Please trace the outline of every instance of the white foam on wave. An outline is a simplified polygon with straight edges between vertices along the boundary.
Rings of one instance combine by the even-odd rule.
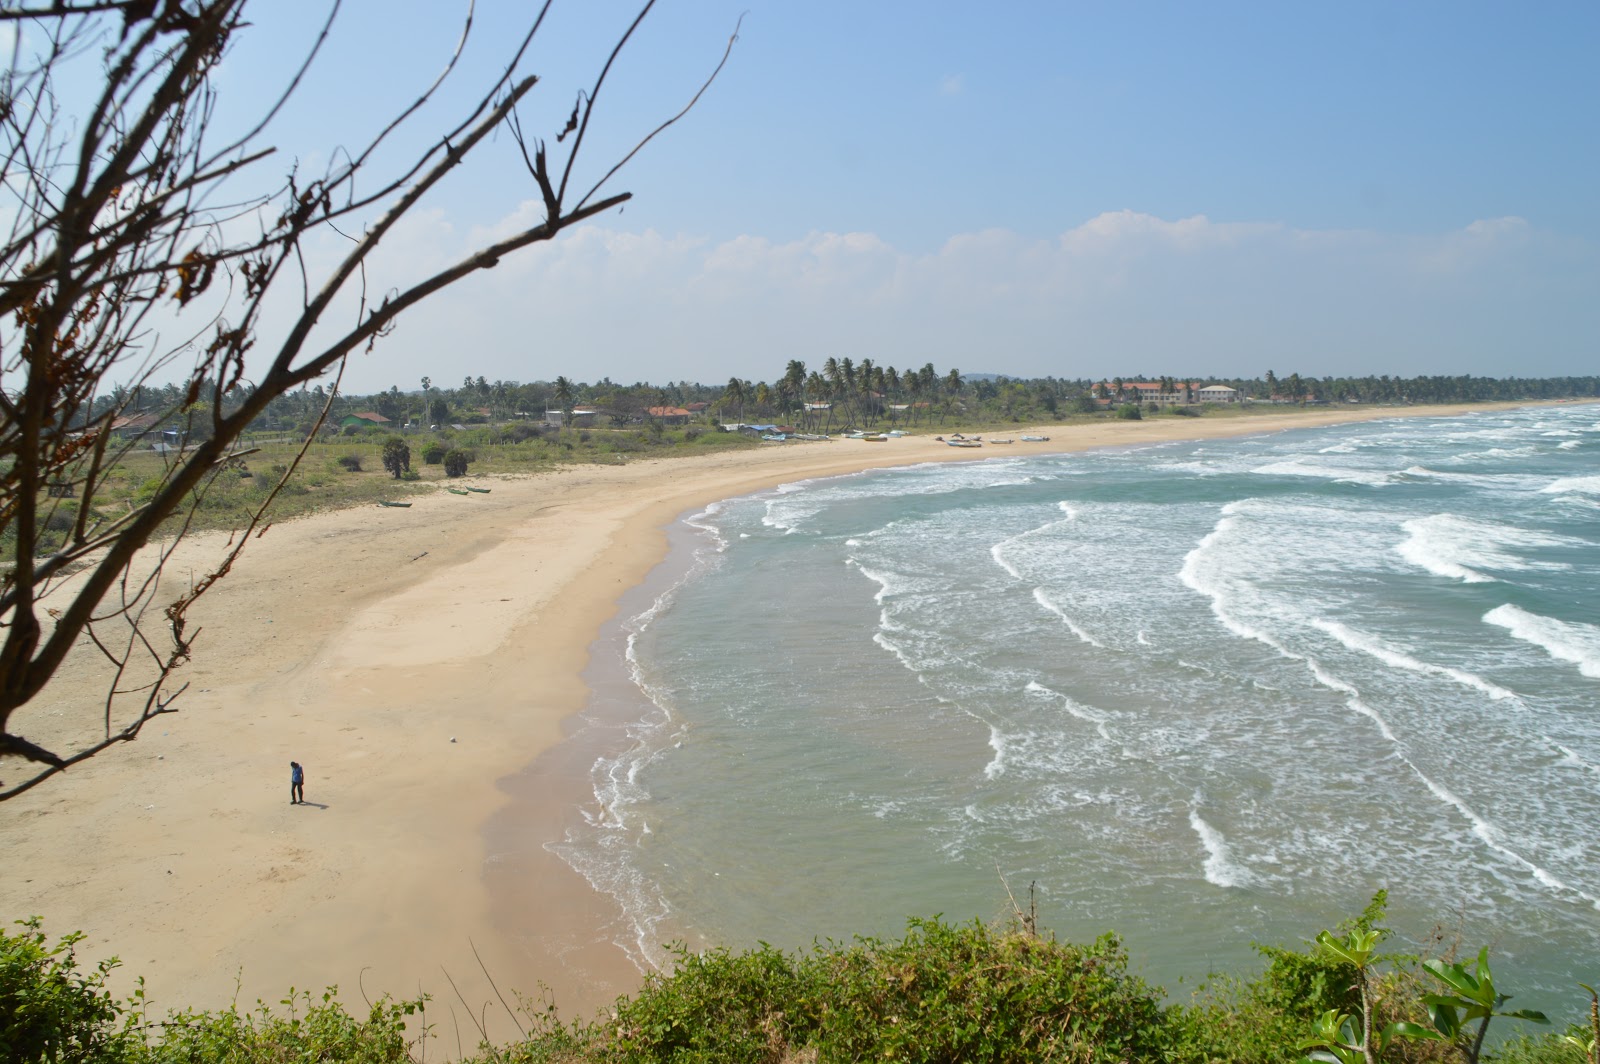
[[[1563,563],[1531,561],[1514,554],[1512,550],[1577,545],[1578,541],[1565,537],[1447,514],[1435,514],[1427,517],[1408,520],[1400,525],[1408,536],[1395,549],[1407,561],[1436,575],[1469,583],[1494,582],[1497,578],[1483,571],[1487,569],[1506,571],[1565,570],[1571,567]]]
[[[995,725],[991,722],[987,722],[990,732],[989,744],[994,753],[992,758],[984,769],[984,775],[986,779],[994,779],[1005,773],[1007,744],[1005,734]]]
[[[1109,729],[1111,715],[1104,711],[1083,704],[1065,694],[1030,680],[1025,689],[1029,694],[1046,697],[1060,702],[1070,715],[1095,726],[1097,733],[1108,742],[1112,741]]]
[[[1560,765],[1569,766],[1583,769],[1600,777],[1600,766],[1587,760],[1571,749],[1558,743],[1552,745],[1564,755]]]
[[[1581,440],[1571,440],[1559,444],[1557,449],[1568,450],[1576,449],[1581,446]]]
[[[1367,654],[1389,666],[1418,674],[1443,677],[1483,693],[1495,700],[1516,699],[1515,693],[1469,672],[1422,661],[1391,646],[1374,636],[1354,630],[1344,624],[1318,618],[1311,621],[1312,625],[1351,649]]]
[[[1484,622],[1506,629],[1514,639],[1539,647],[1554,659],[1576,665],[1583,676],[1600,680],[1600,626],[1559,620],[1532,613],[1512,604],[1504,604],[1486,613],[1482,618]]]
[[[1206,855],[1203,862],[1203,873],[1206,880],[1216,886],[1226,888],[1249,886],[1252,878],[1244,868],[1234,863],[1231,850],[1224,835],[1199,814],[1200,795],[1196,796],[1188,811],[1189,824],[1195,832]]]
[[[1474,835],[1492,850],[1522,868],[1538,882],[1557,892],[1573,894],[1585,900],[1593,907],[1600,911],[1600,898],[1567,884],[1548,871],[1509,847],[1503,832],[1476,811],[1448,788],[1425,775],[1406,758],[1407,763],[1433,794],[1456,809],[1467,821]]]
[[[1077,638],[1082,642],[1100,649],[1105,649],[1105,645],[1086,632],[1062,609],[1052,600],[1042,587],[1035,587],[1033,591],[1033,596],[1036,602],[1041,606],[1058,617]]]
[[[685,524],[708,537],[712,542],[714,550],[720,553],[727,549],[729,542],[722,529],[715,519],[723,514],[725,507],[722,502],[713,502],[702,510],[684,519]]]
[[[1295,476],[1333,480],[1337,483],[1351,483],[1377,487],[1387,486],[1395,483],[1393,474],[1382,472],[1342,467],[1312,465],[1298,458],[1253,468],[1251,472],[1260,475]]]
[[[1016,545],[1027,539],[1041,534],[1077,519],[1079,511],[1067,501],[1057,502],[1057,507],[1064,516],[1061,520],[1048,522],[1015,535],[999,542],[990,548],[991,559],[1014,579],[1019,580],[1025,579],[1022,573],[1006,559],[1007,549]]]
[[[1015,580],[1023,580],[1022,574],[1013,566],[1006,561],[1004,554],[1004,548],[1014,541],[1016,537],[1012,539],[1002,541],[993,545],[990,550],[991,559]]]
[[[874,602],[880,606],[884,604],[885,598],[891,593],[892,577],[888,574],[882,573],[876,570],[869,569],[856,561],[854,566],[861,574],[879,585],[878,591],[874,593]]]
[[[1288,651],[1281,644],[1266,633],[1235,618],[1224,606],[1224,599],[1229,588],[1222,566],[1215,558],[1222,550],[1221,546],[1238,525],[1237,509],[1241,504],[1231,503],[1223,508],[1221,517],[1212,530],[1185,557],[1179,573],[1180,580],[1187,586],[1208,598],[1214,615],[1223,626],[1239,637],[1260,642],[1287,655]]]
[[[1561,477],[1541,489],[1541,493],[1556,494],[1575,492],[1590,495],[1600,495],[1600,476]]]

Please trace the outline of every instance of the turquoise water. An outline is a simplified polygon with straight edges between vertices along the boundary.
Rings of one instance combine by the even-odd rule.
[[[1172,990],[1213,970],[1255,971],[1250,941],[1295,942],[1358,911],[1378,886],[1391,890],[1392,925],[1416,941],[1441,921],[1488,945],[1526,1007],[1573,1005],[1572,983],[1600,977],[1600,405],[1579,405],[1443,418],[1397,419],[1231,440],[1073,454],[919,466],[797,484],[717,505],[686,519],[678,547],[615,641],[630,682],[591,723],[613,733],[592,774],[596,802],[558,852],[628,913],[617,940],[643,963],[661,963],[663,941],[805,947],[815,938],[900,934],[908,914],[991,919],[1036,881],[1042,924],[1068,939],[1119,931],[1144,974]]]

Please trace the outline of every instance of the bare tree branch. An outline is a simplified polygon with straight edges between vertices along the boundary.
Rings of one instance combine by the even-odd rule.
[[[189,659],[196,635],[187,613],[235,565],[249,541],[268,530],[272,502],[291,480],[331,408],[347,356],[386,335],[403,312],[509,255],[626,202],[627,192],[590,202],[623,164],[697,102],[729,54],[684,109],[648,134],[575,203],[567,199],[600,89],[655,0],[644,0],[584,95],[556,180],[542,140],[529,159],[518,108],[539,81],[521,68],[552,4],[543,2],[461,115],[388,173],[376,172],[379,149],[416,120],[449,79],[463,76],[476,11],[468,0],[459,37],[439,73],[354,154],[340,152],[321,175],[260,176],[274,149],[260,140],[324,48],[342,5],[336,0],[284,86],[218,148],[208,147],[217,98],[212,76],[225,53],[246,31],[245,0],[0,0],[0,21],[25,22],[0,73],[0,213],[9,220],[0,240],[0,540],[9,564],[0,564],[0,769],[22,764],[21,778],[0,782],[3,801],[116,744],[133,740],[150,719],[177,711],[174,675]],[[395,227],[463,166],[503,124],[517,141],[545,205],[545,218],[371,304],[366,280]],[[175,596],[163,591],[161,576],[209,496],[241,456],[238,439],[271,403],[331,374],[333,383],[294,460],[242,523],[210,569]],[[109,667],[97,736],[56,751],[26,724],[29,709],[79,646]],[[106,484],[145,447],[140,434],[158,430],[175,440],[136,506],[105,512]],[[300,310],[279,332],[262,334],[262,311],[270,294],[286,283],[301,286]],[[350,248],[325,274],[314,275],[303,249],[322,232],[348,234]],[[345,298],[355,299],[358,315],[342,329],[329,331],[329,312]],[[81,115],[67,111],[88,85]]]

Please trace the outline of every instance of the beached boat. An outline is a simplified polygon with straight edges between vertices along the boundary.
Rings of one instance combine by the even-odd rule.
[[[454,494],[465,496],[472,494],[466,489],[447,487],[446,490]]]
[[[479,487],[473,487],[469,486],[466,490],[476,493],[490,493],[492,489]]]
[[[982,442],[978,439],[956,438],[952,438],[945,441],[949,446],[958,447],[974,448],[982,446]]]
[[[1023,442],[1048,442],[1051,438],[1047,436],[1027,435],[1023,435],[1020,437]]]
[[[884,435],[890,438],[902,438],[908,434],[901,430],[891,430],[883,434]]]
[[[998,438],[987,441],[992,444],[1013,444],[1015,441],[1009,438]]]
[[[865,434],[859,438],[866,442],[886,442],[888,438],[885,434]]]
[[[385,500],[380,500],[378,504],[385,507],[410,508],[413,504],[409,502],[390,501]]]
[[[795,433],[791,438],[802,441],[814,442],[825,441],[829,439],[828,435],[800,433]]]
[[[788,438],[786,434],[776,433],[762,435],[761,440],[769,442],[786,442]]]

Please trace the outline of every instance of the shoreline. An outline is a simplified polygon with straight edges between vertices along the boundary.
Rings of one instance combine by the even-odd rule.
[[[1537,403],[1301,411],[1234,418],[1115,422],[1038,429],[1052,441],[973,453],[918,436],[870,445],[844,440],[612,467],[584,466],[493,483],[493,495],[422,497],[411,510],[329,512],[274,527],[193,611],[201,634],[180,714],[153,722],[138,743],[110,751],[2,807],[0,838],[12,860],[0,884],[0,920],[41,913],[52,936],[83,929],[83,958],[122,957],[118,987],[144,975],[154,1010],[279,1000],[288,987],[341,986],[345,999],[430,992],[441,1044],[453,1043],[458,1003],[476,1014],[501,991],[536,996],[544,984],[565,1016],[587,1016],[637,986],[642,975],[603,937],[618,908],[545,847],[594,799],[582,748],[570,742],[592,697],[584,672],[623,601],[668,555],[669,529],[696,508],[789,483],[885,467],[1250,435],[1378,419],[1487,413]],[[102,676],[87,660],[73,660],[22,721],[43,740],[81,726]],[[216,553],[219,535],[183,543],[169,580]],[[290,807],[283,796],[290,757],[307,765],[307,807]],[[514,823],[532,854],[512,857],[495,840]],[[488,1034],[500,1040],[516,1033],[498,1006]]]

